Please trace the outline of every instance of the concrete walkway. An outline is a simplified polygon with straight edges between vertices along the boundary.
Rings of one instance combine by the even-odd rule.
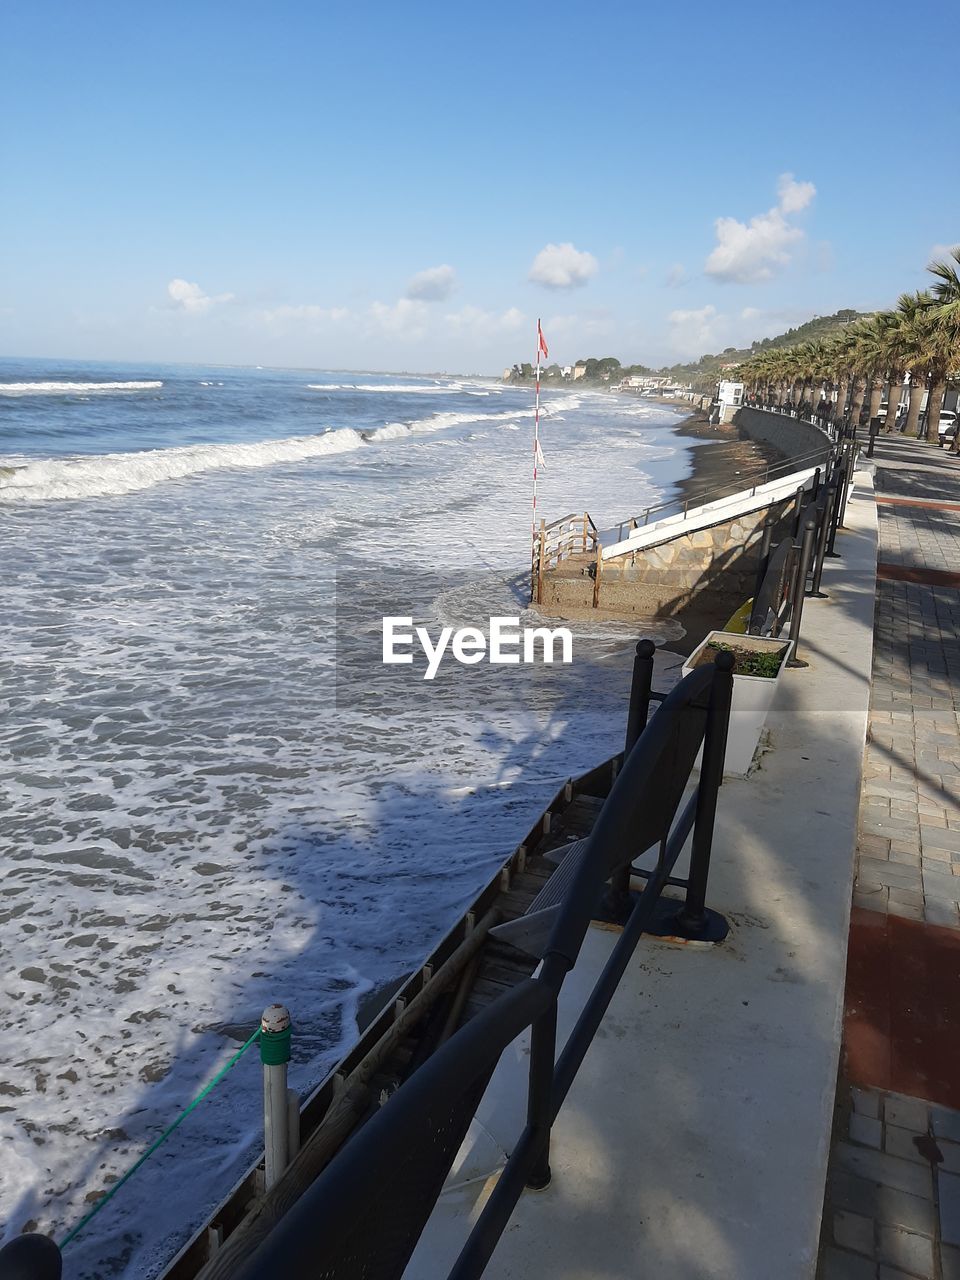
[[[866,749],[847,980],[843,1062],[824,1215],[820,1271],[821,1280],[960,1279],[960,825],[960,460],[911,439],[880,437],[876,449],[876,485],[880,533],[869,738]]]

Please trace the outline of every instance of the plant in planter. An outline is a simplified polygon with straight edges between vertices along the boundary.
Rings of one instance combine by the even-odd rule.
[[[745,775],[752,761],[767,714],[793,646],[792,640],[711,631],[682,667],[684,674],[705,663],[713,662],[719,652],[728,651],[734,653],[733,693],[724,769],[725,774]]]

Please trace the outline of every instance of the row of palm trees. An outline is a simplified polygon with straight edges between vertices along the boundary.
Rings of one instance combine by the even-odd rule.
[[[860,317],[829,338],[786,348],[771,348],[754,354],[739,367],[738,377],[764,401],[781,405],[791,402],[802,411],[858,421],[868,396],[869,418],[879,417],[884,391],[889,388],[884,425],[888,431],[894,428],[904,382],[908,380],[908,404],[905,430],[937,439],[941,412],[948,380],[960,378],[960,247],[954,248],[946,261],[934,261],[927,267],[932,278],[926,290],[902,294],[895,309]],[[925,393],[928,397],[925,425],[920,431],[921,407]],[[960,449],[960,430],[953,439],[953,451]]]

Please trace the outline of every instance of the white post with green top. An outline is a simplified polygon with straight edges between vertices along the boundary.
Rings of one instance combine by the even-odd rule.
[[[290,1057],[291,1021],[288,1010],[279,1003],[265,1008],[261,1022],[260,1051],[263,1070],[264,1126],[265,1146],[265,1182],[267,1191],[277,1182],[289,1163],[290,1155],[287,1076]]]

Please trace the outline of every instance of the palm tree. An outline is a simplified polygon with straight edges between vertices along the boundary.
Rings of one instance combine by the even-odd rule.
[[[937,439],[939,431],[939,419],[946,385],[952,370],[960,365],[960,247],[953,247],[948,260],[943,262],[934,261],[927,266],[934,279],[930,289],[934,304],[932,317],[936,325],[937,343],[941,360],[934,371],[935,381],[930,394],[928,413],[928,433]],[[957,453],[960,448],[960,432],[955,432],[951,452]]]
[[[919,435],[918,424],[924,393],[928,388],[932,337],[931,311],[933,302],[931,294],[919,291],[913,294],[903,293],[898,301],[896,316],[898,321],[895,333],[894,346],[910,376],[908,413],[904,430],[908,433]]]

